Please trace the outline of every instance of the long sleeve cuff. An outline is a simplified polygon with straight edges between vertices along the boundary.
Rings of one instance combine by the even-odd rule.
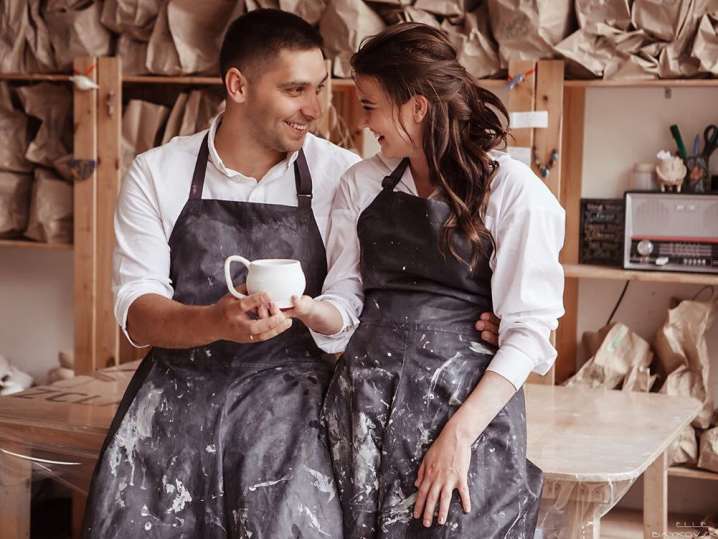
[[[134,348],[146,348],[151,345],[139,345],[132,340],[127,329],[127,321],[129,309],[133,302],[143,295],[150,294],[155,294],[172,299],[172,291],[168,292],[167,288],[160,284],[143,283],[140,286],[134,285],[131,290],[125,291],[120,291],[117,295],[115,306],[115,313],[116,319],[128,341]]]
[[[530,357],[519,350],[509,346],[499,348],[487,369],[500,375],[509,381],[517,390],[521,388],[532,371],[534,367],[534,363]]]
[[[309,330],[318,347],[327,353],[340,353],[344,351],[359,322],[358,318],[353,307],[343,298],[339,296],[328,294],[318,296],[314,299],[321,301],[325,301],[333,305],[339,311],[342,318],[342,327],[337,333],[330,335],[326,335]]]

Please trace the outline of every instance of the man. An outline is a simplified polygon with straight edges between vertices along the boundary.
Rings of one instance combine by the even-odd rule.
[[[248,537],[257,538],[341,536],[341,519],[327,448],[320,432],[319,411],[332,368],[316,344],[333,353],[342,339],[310,334],[300,321],[293,323],[261,293],[239,300],[227,294],[222,265],[227,256],[238,253],[248,258],[291,258],[301,260],[310,296],[320,295],[327,268],[325,248],[331,203],[341,176],[359,157],[307,132],[321,112],[318,96],[328,77],[317,31],[300,18],[282,11],[258,10],[239,18],[228,28],[220,54],[220,66],[226,92],[226,110],[205,133],[179,138],[137,157],[123,183],[116,218],[115,294],[117,319],[133,343],[155,347],[137,370],[114,420],[93,479],[84,531],[88,537]],[[341,310],[347,328],[356,323],[356,308],[338,297],[324,296]]]
[[[320,113],[318,95],[328,78],[321,50],[321,36],[301,18],[277,10],[256,10],[231,23],[220,51],[220,67],[226,93],[226,110],[204,133],[180,138],[138,156],[124,180],[116,214],[115,317],[136,346],[153,346],[129,386],[108,434],[90,490],[84,529],[85,537],[153,537],[218,538],[341,537],[342,522],[328,452],[319,424],[320,407],[332,368],[321,352],[341,352],[362,306],[343,301],[337,283],[328,283],[321,298],[333,302],[342,315],[344,329],[334,337],[311,333],[298,320],[294,324],[262,293],[238,299],[228,294],[222,267],[227,255],[239,254],[247,258],[291,258],[300,260],[307,280],[306,295],[319,296],[333,254],[325,252],[331,204],[342,173],[360,158],[307,132]],[[244,282],[243,268],[238,264],[234,282]]]

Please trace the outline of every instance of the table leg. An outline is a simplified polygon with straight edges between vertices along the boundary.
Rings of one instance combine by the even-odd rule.
[[[31,472],[31,465],[29,461],[8,455],[0,450],[0,539],[29,539],[30,533]]]
[[[663,452],[646,470],[643,475],[644,479],[644,499],[643,506],[644,538],[648,539],[663,538],[667,536],[668,527],[667,520],[667,453]]]

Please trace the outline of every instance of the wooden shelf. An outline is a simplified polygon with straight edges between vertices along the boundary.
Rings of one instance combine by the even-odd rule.
[[[566,277],[575,278],[584,278],[618,280],[631,280],[653,282],[696,284],[711,285],[718,286],[718,274],[691,273],[671,272],[649,271],[639,271],[625,270],[618,268],[578,264],[563,264]]]
[[[18,73],[0,73],[0,80],[15,81],[38,81],[61,82],[70,82],[71,75],[63,74],[40,74]]]
[[[668,468],[668,475],[672,477],[682,477],[687,478],[718,481],[718,473],[716,472],[694,468],[690,468],[681,466],[673,466]]]
[[[684,87],[709,87],[718,88],[718,77],[711,79],[671,79],[649,80],[604,80],[600,79],[580,80],[567,80],[563,83],[565,87],[585,87],[608,88],[661,88]]]
[[[74,248],[72,244],[54,243],[46,243],[27,240],[16,240],[0,239],[0,247],[23,248],[58,251],[70,251]]]
[[[222,85],[222,81],[220,77],[204,76],[168,76],[146,75],[138,75],[134,76],[123,76],[122,83],[155,84],[166,84],[189,85]]]

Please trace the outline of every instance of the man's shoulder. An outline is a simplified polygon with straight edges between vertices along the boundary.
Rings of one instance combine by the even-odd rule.
[[[191,135],[174,137],[169,141],[159,146],[150,149],[138,155],[136,158],[143,162],[151,169],[158,167],[163,167],[171,163],[177,164],[178,160],[189,159],[193,161],[196,160],[201,143],[207,131],[205,130]]]
[[[349,150],[320,137],[311,134],[307,134],[303,147],[308,163],[311,169],[313,162],[321,162],[322,166],[326,166],[336,170],[339,176],[356,163],[361,160],[360,156]]]

